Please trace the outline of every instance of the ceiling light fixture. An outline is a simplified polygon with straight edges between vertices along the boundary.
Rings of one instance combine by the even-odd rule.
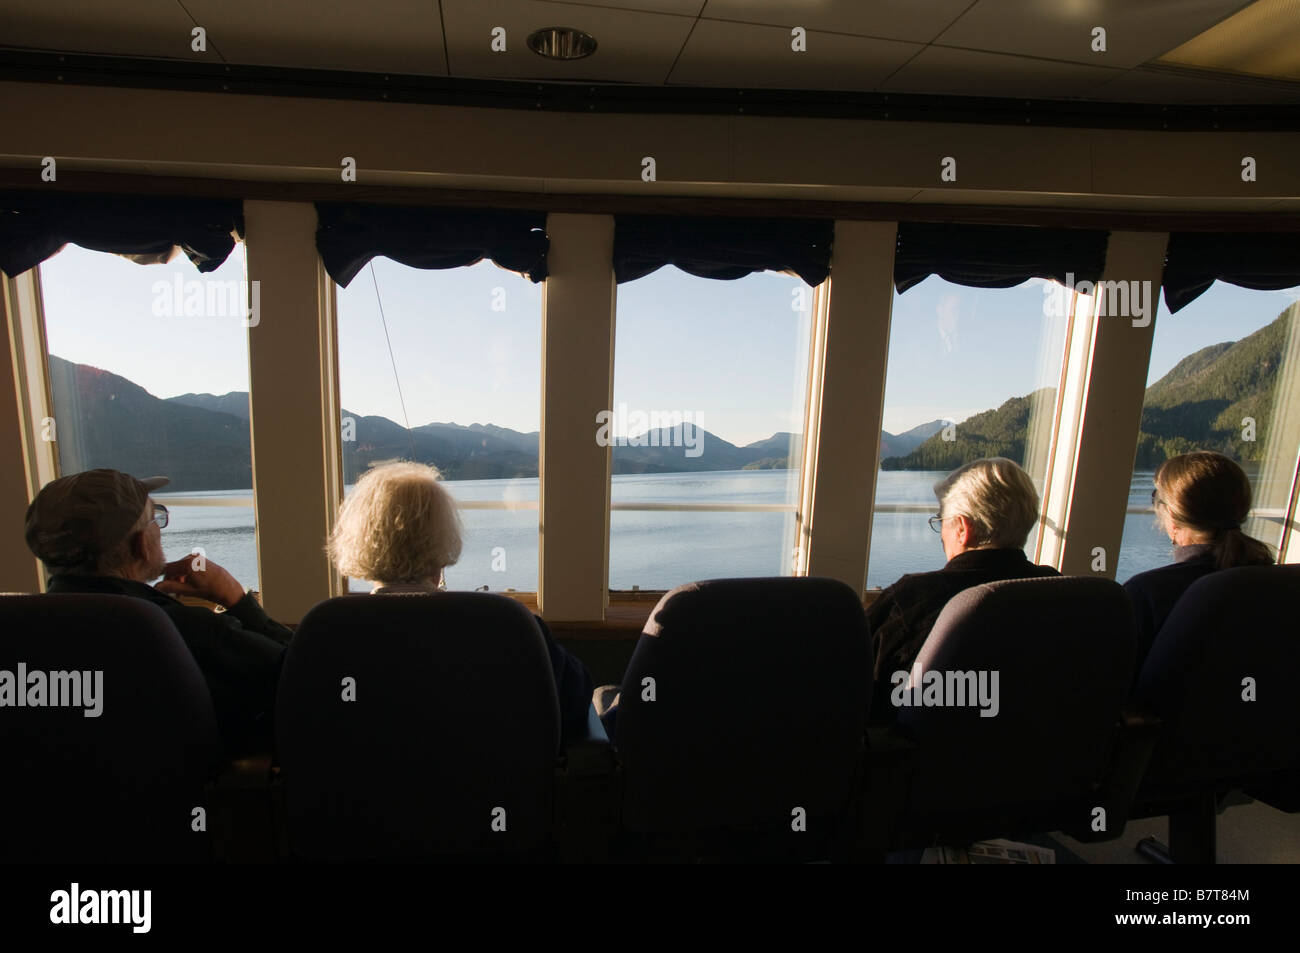
[[[529,48],[539,55],[550,59],[567,60],[581,59],[594,53],[597,47],[595,38],[582,31],[567,27],[550,27],[538,30],[531,34],[527,41]]]

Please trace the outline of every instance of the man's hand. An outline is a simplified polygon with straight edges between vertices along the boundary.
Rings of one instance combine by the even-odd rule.
[[[188,596],[202,598],[229,608],[244,597],[245,590],[229,572],[210,560],[201,560],[197,555],[191,555],[167,564],[164,569],[164,578],[154,586],[158,591],[175,596]]]

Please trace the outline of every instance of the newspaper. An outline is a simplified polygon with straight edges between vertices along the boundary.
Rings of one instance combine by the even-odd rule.
[[[920,861],[921,864],[1055,864],[1055,850],[1030,844],[998,839],[975,843],[966,848],[932,847],[925,850]]]

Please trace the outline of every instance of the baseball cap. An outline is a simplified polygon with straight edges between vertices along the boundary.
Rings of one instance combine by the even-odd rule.
[[[139,520],[147,504],[149,493],[169,483],[167,477],[152,477],[141,480],[118,470],[99,468],[59,478],[44,486],[27,509],[25,537],[28,546],[39,559],[53,566],[78,566],[93,562],[126,538]]]

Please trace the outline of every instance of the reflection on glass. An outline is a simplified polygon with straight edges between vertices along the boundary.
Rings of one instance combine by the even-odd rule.
[[[181,254],[165,264],[140,265],[121,257],[69,245],[39,266],[54,416],[44,427],[56,445],[61,474],[101,467],[118,469],[140,477],[166,475],[172,483],[154,497],[171,510],[163,535],[164,553],[172,560],[200,548],[206,557],[229,569],[244,587],[258,588],[249,425],[247,330],[257,322],[241,244],[216,271],[202,274]]]
[[[1002,455],[1025,467],[1042,497],[1049,460],[1070,310],[1083,298],[1055,283],[1034,279],[1011,289],[966,288],[932,276],[893,300],[881,450],[882,471],[877,482],[867,586],[873,588],[888,586],[904,573],[936,570],[946,562],[941,541],[926,525],[935,510],[934,484],[956,468],[975,459]],[[1024,547],[1032,557],[1037,543],[1037,526]]]
[[[609,583],[611,589],[662,589],[705,578],[788,574],[792,571],[814,290],[795,277],[762,271],[731,282],[699,278],[669,266],[618,287],[614,395],[609,424],[612,458]]]
[[[1156,468],[1167,458],[1196,450],[1215,450],[1239,462],[1252,482],[1253,510],[1242,530],[1276,550],[1281,543],[1297,465],[1297,449],[1300,445],[1300,335],[1296,334],[1299,288],[1280,292],[1252,291],[1219,282],[1176,314],[1170,315],[1161,301],[1156,320],[1147,389],[1117,576],[1119,580],[1173,561],[1172,544],[1157,522],[1149,500]]]

